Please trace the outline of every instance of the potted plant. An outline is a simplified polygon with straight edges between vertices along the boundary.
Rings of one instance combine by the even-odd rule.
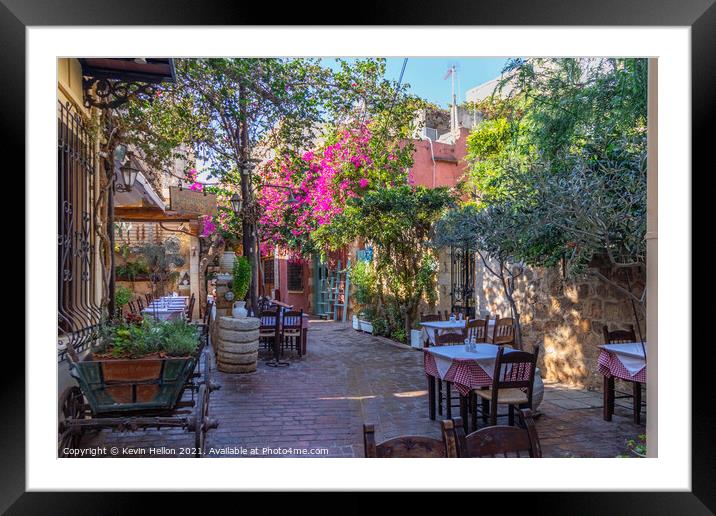
[[[376,277],[371,262],[363,260],[358,260],[352,266],[349,272],[350,281],[355,290],[354,297],[359,313],[354,316],[353,327],[357,330],[373,333],[372,316],[373,311],[372,306],[375,295],[375,289]]]
[[[247,317],[248,313],[245,307],[246,302],[245,298],[248,292],[252,274],[252,267],[247,257],[241,256],[236,259],[233,264],[232,277],[232,291],[234,295],[234,306],[232,312],[233,317],[238,318],[242,318]]]
[[[98,343],[84,359],[72,358],[72,374],[79,382],[85,394],[92,398],[92,406],[99,411],[123,410],[132,407],[173,405],[180,394],[186,380],[194,370],[200,348],[200,336],[197,328],[183,320],[165,322],[137,318],[137,321],[124,321],[117,323],[104,323],[101,327]]]
[[[127,287],[123,286],[118,286],[115,291],[115,308],[117,316],[120,316],[122,312],[124,306],[127,305],[133,296],[133,291]]]
[[[410,340],[411,347],[420,349],[423,348],[423,333],[421,328],[416,322],[411,329]]]

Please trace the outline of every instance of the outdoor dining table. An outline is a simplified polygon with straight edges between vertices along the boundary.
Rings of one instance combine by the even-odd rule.
[[[183,316],[184,308],[168,308],[152,307],[148,307],[144,309],[143,308],[142,313],[156,318],[161,321],[176,320]]]
[[[305,355],[307,351],[307,336],[309,325],[309,314],[303,314],[302,321],[301,344],[301,354]],[[275,317],[265,315],[261,317],[261,322],[262,326],[276,326],[276,317]],[[281,314],[289,309],[280,307],[279,306]]]
[[[614,378],[619,378],[628,381],[646,384],[646,343],[636,342],[629,343],[605,344],[599,346],[600,352],[597,362],[599,371],[604,377],[604,419],[610,421],[613,410],[614,396]]]
[[[424,367],[428,385],[429,407],[429,417],[434,421],[436,409],[435,382],[436,378],[452,383],[464,397],[472,390],[481,387],[488,387],[492,385],[492,376],[494,372],[496,358],[500,347],[496,345],[487,343],[476,343],[474,352],[466,350],[464,344],[448,346],[438,346],[423,348],[424,354]],[[505,348],[503,352],[508,353],[516,350]]]
[[[143,314],[149,315],[163,321],[174,320],[181,318],[185,309],[185,297],[166,296],[162,298],[156,299],[150,303],[142,311]]]
[[[465,328],[466,320],[448,321],[433,321],[421,322],[422,330],[421,329],[422,334],[421,338],[423,342],[428,342],[430,347],[435,345],[435,335],[440,335],[447,333],[455,332],[457,330],[461,333]],[[491,318],[488,322],[487,334],[488,338],[488,342],[492,340],[491,336],[494,330],[495,320]]]

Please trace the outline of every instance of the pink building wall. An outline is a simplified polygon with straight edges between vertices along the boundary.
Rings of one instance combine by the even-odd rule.
[[[469,130],[464,128],[460,128],[458,138],[454,145],[432,141],[432,151],[431,144],[429,140],[414,140],[414,162],[411,172],[412,183],[430,188],[442,186],[452,187],[456,185],[464,173],[467,165],[465,160],[466,152],[466,140]]]

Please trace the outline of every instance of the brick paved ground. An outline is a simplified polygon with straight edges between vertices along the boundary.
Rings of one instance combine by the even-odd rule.
[[[237,449],[258,448],[261,455],[265,448],[323,449],[327,457],[363,457],[362,423],[375,423],[378,440],[406,434],[440,436],[439,422],[428,419],[426,384],[422,366],[422,353],[380,338],[356,332],[349,325],[311,320],[308,344],[308,355],[299,360],[291,359],[291,366],[284,368],[270,368],[262,360],[256,373],[245,375],[232,375],[214,372],[213,379],[223,387],[211,394],[210,413],[221,421],[219,427],[208,434],[206,446],[218,456],[233,456]],[[536,422],[545,457],[613,457],[624,450],[624,441],[646,431],[645,426],[633,424],[628,406],[618,406],[612,422],[602,421],[601,393],[573,389],[559,385],[547,385],[539,417]],[[151,447],[193,447],[193,436],[181,431],[148,431],[121,434],[104,431],[83,440],[83,447],[99,445],[136,447],[147,450]]]

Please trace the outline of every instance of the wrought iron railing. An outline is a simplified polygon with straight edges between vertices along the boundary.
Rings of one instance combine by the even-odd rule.
[[[95,292],[97,277],[94,265],[95,248],[94,214],[98,187],[95,169],[95,154],[94,141],[83,123],[82,117],[72,104],[58,102],[58,255],[58,273],[57,277],[58,299],[58,357],[60,361],[66,359],[67,347],[72,346],[77,352],[85,349],[97,338],[101,309],[97,302]]]
[[[451,247],[451,311],[463,313],[467,317],[475,317],[475,251],[466,246],[464,247]]]

